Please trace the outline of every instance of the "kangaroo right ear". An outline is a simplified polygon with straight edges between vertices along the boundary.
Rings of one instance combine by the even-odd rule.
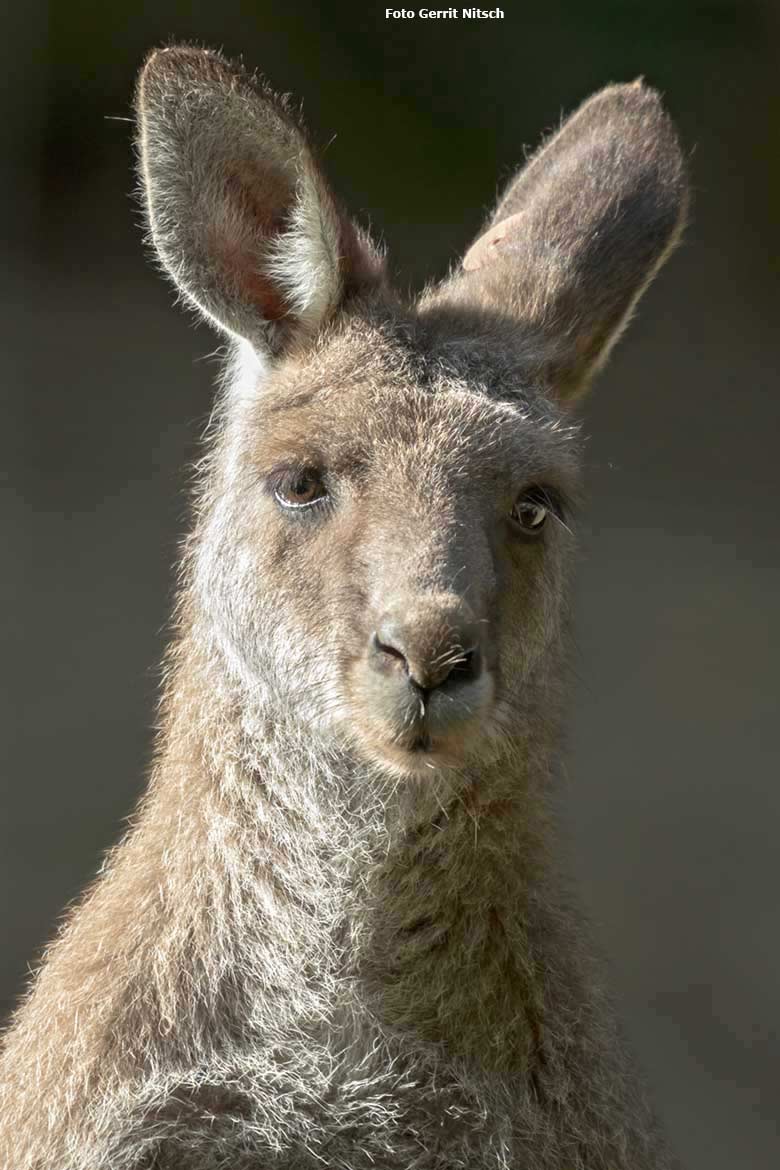
[[[215,53],[187,46],[153,51],[141,71],[136,99],[141,177],[151,237],[163,265],[185,298],[228,334],[248,339],[256,348],[278,353],[298,340],[311,338],[350,292],[381,279],[381,258],[365,236],[337,207],[298,122],[286,104],[259,81]]]
[[[564,403],[577,397],[603,363],[646,287],[679,239],[686,216],[688,192],[684,160],[675,130],[656,92],[639,82],[607,87],[584,104],[512,180],[485,230],[464,256],[462,270],[433,293],[429,303],[455,303],[498,314],[517,326],[526,343],[530,373]]]

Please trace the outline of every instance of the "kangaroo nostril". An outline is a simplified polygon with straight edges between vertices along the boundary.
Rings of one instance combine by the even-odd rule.
[[[402,668],[410,683],[421,692],[430,692],[437,688],[451,686],[476,680],[482,672],[482,654],[470,628],[454,630],[449,623],[442,634],[442,622],[432,620],[418,629],[410,622],[403,624],[396,619],[381,621],[370,638],[370,662],[373,668],[383,673],[397,673]]]
[[[387,664],[387,659],[394,660],[403,663],[407,671],[410,669],[404,651],[398,646],[393,644],[389,639],[390,635],[385,634],[381,638],[379,633],[375,631],[371,637],[371,647],[374,657],[382,664]]]
[[[479,649],[475,648],[462,652],[454,661],[445,681],[450,680],[454,681],[458,680],[465,681],[477,679],[481,673],[482,665],[482,658]]]

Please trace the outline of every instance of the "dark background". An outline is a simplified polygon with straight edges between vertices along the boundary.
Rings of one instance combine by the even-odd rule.
[[[662,274],[586,408],[590,498],[584,523],[578,591],[578,640],[566,783],[574,864],[612,962],[628,1025],[678,1149],[690,1170],[777,1166],[780,949],[778,926],[778,517],[780,401],[775,370],[780,101],[777,14],[767,3],[683,0],[503,0],[503,22],[385,22],[383,6],[225,0],[202,2],[9,4],[3,14],[2,320],[5,332],[2,607],[4,704],[0,861],[0,1005],[5,1015],[64,906],[90,877],[143,787],[178,541],[186,524],[185,484],[209,407],[217,341],[171,308],[172,296],[144,257],[132,189],[129,108],[134,73],[148,48],[172,36],[224,47],[301,97],[340,194],[385,238],[403,282],[441,274],[473,235],[500,182],[546,129],[596,87],[642,74],[663,90],[691,154],[697,204],[685,245]]]

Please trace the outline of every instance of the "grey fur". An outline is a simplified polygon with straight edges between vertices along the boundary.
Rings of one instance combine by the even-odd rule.
[[[614,1022],[580,910],[561,876],[550,799],[565,658],[572,505],[578,491],[580,443],[569,409],[681,231],[687,194],[679,145],[655,93],[640,85],[610,87],[586,104],[514,180],[462,270],[408,306],[389,290],[377,251],[336,206],[296,118],[266,87],[217,55],[182,46],[152,54],[139,82],[140,155],[151,233],[162,263],[186,297],[236,340],[199,486],[194,527],[183,563],[176,638],[169,654],[156,766],[132,827],[51,947],[6,1037],[1,1059],[0,1162],[16,1170],[467,1170],[659,1170],[672,1166]],[[536,540],[519,539],[507,518],[519,493],[540,481],[570,506]],[[274,497],[287,463],[327,467],[329,502],[303,519]],[[399,667],[400,653],[371,639],[391,610],[409,673],[413,646],[447,678],[420,692]],[[409,737],[421,719],[433,732],[422,753]],[[466,629],[481,654],[466,671]]]

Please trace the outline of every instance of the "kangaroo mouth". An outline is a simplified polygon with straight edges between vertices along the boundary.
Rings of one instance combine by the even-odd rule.
[[[430,735],[426,734],[419,734],[411,743],[409,747],[410,752],[418,754],[428,754],[432,752],[433,748],[433,741]]]
[[[393,736],[391,742],[396,754],[400,753],[408,757],[418,757],[451,756],[463,747],[464,737],[462,729],[458,732],[439,728],[428,718],[425,710],[421,709],[420,713],[414,720],[409,722],[403,733]]]
[[[356,737],[363,753],[377,764],[387,766],[395,773],[429,775],[433,770],[458,768],[464,766],[478,742],[483,739],[495,696],[495,681],[491,671],[482,668],[477,677],[465,680],[453,679],[450,683],[426,689],[410,680],[407,673],[398,669],[394,658],[385,654],[380,663],[383,669],[364,670],[362,661],[356,661],[346,692],[350,712],[349,723],[350,734]]]
[[[425,726],[409,731],[402,737],[394,736],[384,740],[373,738],[367,746],[372,757],[377,761],[409,776],[429,776],[431,772],[463,767],[474,734],[447,734],[433,735]]]

